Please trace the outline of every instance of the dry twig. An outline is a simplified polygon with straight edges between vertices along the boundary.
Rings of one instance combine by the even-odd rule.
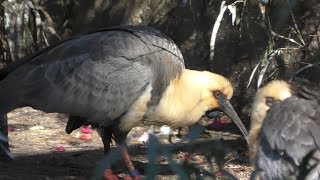
[[[305,47],[303,45],[294,40],[294,39],[283,36],[278,34],[271,30],[272,35],[273,35],[280,38],[284,39],[296,44],[301,47]]]
[[[303,71],[311,67],[316,66],[320,64],[320,62],[316,62],[318,63],[308,64],[305,66],[301,68],[295,72],[294,73],[291,77],[289,81],[290,83],[293,79],[293,78]]]
[[[257,88],[259,88],[261,84],[266,71],[268,68],[272,60],[276,58],[281,52],[281,50],[277,49],[276,50],[272,50],[267,56],[266,54],[266,59],[264,58],[260,60],[260,61],[255,67],[250,76],[249,81],[247,87],[247,89],[250,85],[252,81],[254,75],[258,68],[259,67],[261,66],[262,68],[260,72],[259,73],[257,84]],[[263,63],[264,61],[264,65]]]
[[[213,61],[214,56],[214,52],[215,44],[217,33],[223,17],[225,10],[226,12],[227,6],[225,5],[226,1],[225,0],[221,2],[220,11],[216,21],[215,22],[214,26],[213,26],[211,38],[210,45],[210,61]]]

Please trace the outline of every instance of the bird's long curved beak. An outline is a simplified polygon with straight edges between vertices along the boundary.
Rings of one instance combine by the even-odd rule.
[[[218,102],[221,110],[225,112],[233,121],[238,127],[240,129],[246,140],[248,143],[248,132],[241,120],[238,116],[230,102],[225,98],[224,100]]]

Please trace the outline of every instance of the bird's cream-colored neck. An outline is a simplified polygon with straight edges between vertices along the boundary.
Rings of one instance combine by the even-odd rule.
[[[152,88],[150,84],[146,90],[137,101],[135,101],[128,112],[124,116],[120,124],[120,128],[123,130],[129,130],[140,123],[159,125],[168,125],[174,128],[191,125],[199,121],[202,115],[204,115],[208,110],[219,107],[217,100],[213,97],[213,91],[218,90],[225,94],[228,99],[232,98],[233,90],[231,83],[225,78],[223,76],[206,71],[199,71],[184,69],[176,78],[172,80],[164,92],[158,105],[148,109],[147,104],[151,97]]]
[[[213,96],[210,94],[206,94],[209,90],[208,84],[212,83],[209,79],[208,72],[202,71],[197,71],[185,69],[182,72],[181,76],[173,80],[168,87],[163,95],[158,107],[155,110],[157,115],[162,115],[162,122],[165,120],[167,124],[176,127],[188,125],[191,125],[197,122],[201,117],[212,105],[203,101],[209,98],[205,96]],[[214,73],[210,73],[211,75]],[[209,102],[212,103],[213,101]]]

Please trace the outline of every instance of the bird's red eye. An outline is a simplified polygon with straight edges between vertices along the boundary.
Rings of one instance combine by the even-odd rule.
[[[221,93],[220,91],[215,91],[214,94],[215,97],[220,97]]]

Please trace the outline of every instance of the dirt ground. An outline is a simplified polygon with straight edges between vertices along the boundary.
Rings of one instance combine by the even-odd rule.
[[[13,161],[0,162],[0,179],[72,179],[90,179],[98,163],[104,156],[102,143],[98,135],[94,130],[91,140],[82,140],[79,138],[80,134],[79,130],[68,135],[64,132],[67,118],[63,115],[55,113],[47,114],[27,107],[18,109],[8,114],[10,131],[9,136],[11,152],[15,158]],[[142,174],[148,162],[145,156],[146,152],[146,144],[137,140],[147,129],[147,127],[137,127],[130,132],[128,137],[129,151],[135,165]],[[209,137],[208,135],[203,139],[223,139],[229,142],[230,147],[234,147],[236,151],[241,151],[246,154],[247,148],[243,140],[236,130],[230,131],[209,131]],[[247,179],[252,171],[252,167],[246,161],[242,161],[236,158],[230,158],[226,157],[225,169],[239,179]],[[177,177],[168,166],[165,157],[161,163],[161,169],[157,179],[177,179]],[[193,160],[200,164],[204,164],[203,159],[195,154]],[[64,147],[64,152],[57,152],[53,150],[60,145]],[[115,171],[121,173],[127,173],[123,165]],[[169,144],[166,137],[162,137],[161,142]],[[230,129],[236,129],[235,127]]]

